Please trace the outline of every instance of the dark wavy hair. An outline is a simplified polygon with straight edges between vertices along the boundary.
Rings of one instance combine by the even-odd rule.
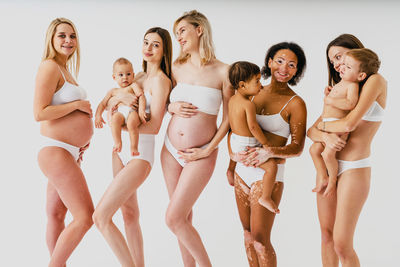
[[[343,47],[346,48],[351,49],[355,49],[364,48],[364,46],[360,40],[358,38],[351,34],[342,34],[336,38],[329,43],[326,49],[326,55],[328,70],[328,85],[332,86],[336,84],[341,81],[340,75],[334,68],[333,64],[331,63],[328,55],[329,49],[333,46]]]
[[[300,81],[303,76],[306,66],[306,58],[303,50],[298,44],[291,42],[281,42],[270,47],[267,52],[265,59],[264,65],[261,70],[261,74],[264,79],[270,78],[271,74],[271,70],[268,66],[269,59],[273,59],[277,52],[284,49],[287,49],[293,52],[297,57],[298,62],[297,65],[297,71],[295,75],[287,83],[291,85],[296,85]]]
[[[239,83],[240,81],[247,82],[253,78],[255,76],[260,74],[260,68],[256,65],[250,62],[244,61],[237,61],[231,65],[228,72],[229,74],[229,79],[232,86],[235,90],[239,88]]]

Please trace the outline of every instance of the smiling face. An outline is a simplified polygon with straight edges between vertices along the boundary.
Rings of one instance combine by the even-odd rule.
[[[63,57],[68,58],[73,55],[73,54],[76,50],[77,44],[77,37],[75,32],[71,26],[72,25],[70,25],[66,23],[60,23],[56,28],[55,33],[52,40],[52,44],[55,50],[59,56]]]
[[[133,68],[131,64],[116,64],[113,70],[113,78],[118,84],[121,88],[123,88],[128,86],[133,83],[134,77],[134,73]]]
[[[286,83],[291,80],[296,73],[297,69],[298,60],[296,54],[292,51],[288,49],[282,49],[277,51],[273,59],[270,58],[268,62],[268,66],[271,70],[271,77],[279,82]]]
[[[162,38],[156,33],[149,33],[145,35],[143,43],[142,51],[143,55],[143,59],[148,62],[161,62],[163,55],[163,47]]]
[[[185,20],[183,18],[177,25],[175,34],[178,41],[180,45],[182,52],[186,53],[190,53],[190,51],[194,50],[198,50],[199,46],[199,40],[202,33],[201,27],[196,27]]]
[[[346,52],[350,50],[351,49],[340,46],[331,46],[328,51],[328,56],[329,60],[336,72],[340,72],[340,67],[343,63],[343,59]]]

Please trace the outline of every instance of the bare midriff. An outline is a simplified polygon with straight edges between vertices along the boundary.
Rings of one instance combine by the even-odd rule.
[[[217,130],[216,119],[217,121],[217,115],[212,115],[201,112],[198,112],[197,114],[189,118],[184,118],[174,114],[171,119],[169,123],[167,131],[168,137],[173,146],[178,150],[186,149],[189,148],[200,147],[210,142],[214,136]]]
[[[46,136],[53,139],[64,142],[77,147],[82,147],[88,144],[93,134],[93,124],[92,120],[87,113],[86,113],[77,110],[63,117],[54,120],[46,121],[42,121],[40,131],[42,135]]]
[[[337,158],[341,160],[353,161],[363,159],[369,157],[370,153],[370,147],[373,139],[381,123],[380,122],[376,122],[362,121],[353,132],[351,132],[347,141],[346,145],[343,150],[338,153]]]

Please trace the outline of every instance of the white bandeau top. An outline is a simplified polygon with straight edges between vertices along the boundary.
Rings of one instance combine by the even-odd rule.
[[[51,105],[59,105],[67,103],[78,100],[82,100],[86,99],[87,95],[85,90],[82,88],[76,85],[69,83],[66,79],[63,73],[60,68],[60,71],[64,80],[64,84],[63,85],[59,90],[54,93],[51,103]]]
[[[183,83],[178,83],[171,92],[170,97],[170,102],[184,101],[190,103],[198,108],[199,111],[209,114],[213,115],[217,115],[222,102],[222,90],[217,89],[198,85],[187,84]]]
[[[374,101],[374,102],[366,113],[362,118],[362,120],[368,121],[372,121],[377,122],[382,121],[384,116],[384,110],[377,101]]]

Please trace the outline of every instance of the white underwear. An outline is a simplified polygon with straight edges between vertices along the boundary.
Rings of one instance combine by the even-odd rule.
[[[337,118],[323,118],[322,121],[324,122],[328,122],[340,120]]]
[[[242,136],[232,133],[231,136],[230,143],[232,152],[235,153],[248,150],[247,149],[247,147],[253,147],[260,146],[260,144],[255,137],[250,137]]]
[[[235,169],[236,174],[247,184],[250,188],[252,184],[257,181],[262,180],[265,172],[264,170],[260,168],[248,167],[243,164],[239,162],[238,162]],[[277,164],[277,167],[276,182],[284,182],[284,173],[285,165],[283,164]]]
[[[118,106],[118,108],[117,112],[121,113],[124,117],[125,119],[125,123],[127,123],[127,121],[129,114],[134,110],[131,107],[123,105],[119,105],[121,106]]]
[[[186,165],[185,160],[178,158],[182,156],[178,154],[178,150],[173,146],[169,139],[167,134],[166,133],[164,142],[165,146],[170,153],[181,166],[183,167]],[[209,143],[206,144],[200,147],[201,148],[206,148]]]
[[[122,131],[121,134],[122,146],[122,150],[118,154],[119,157],[124,165],[127,165],[130,160],[137,159],[141,159],[147,161],[152,166],[154,162],[155,135],[151,134],[139,134],[138,147],[139,156],[131,156],[129,132],[125,131]]]
[[[371,167],[371,164],[369,156],[368,158],[360,159],[361,160],[350,161],[338,160],[338,176],[344,172],[348,170],[360,168],[364,168]]]
[[[62,148],[66,150],[72,155],[75,160],[78,160],[80,148],[61,141],[50,138],[45,136],[41,136],[41,148],[46,147],[53,146]]]

